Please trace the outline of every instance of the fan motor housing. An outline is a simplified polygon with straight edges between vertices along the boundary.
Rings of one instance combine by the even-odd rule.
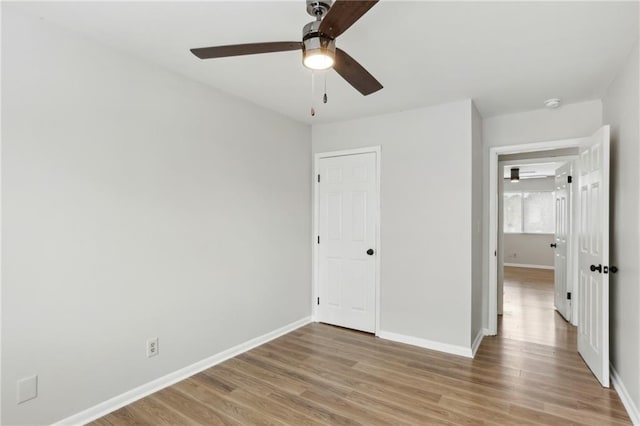
[[[319,32],[321,21],[314,21],[307,24],[303,27],[303,35],[302,39],[305,46],[311,47],[311,43],[318,45],[316,46],[329,47],[333,43],[333,50],[335,50],[335,40]],[[307,43],[308,40],[313,40],[313,42]]]
[[[318,50],[324,52],[332,57],[335,56],[335,40],[325,37],[316,34],[303,40],[303,55],[307,52]]]
[[[319,35],[319,30],[318,32],[321,22],[322,21],[314,21],[310,22],[304,26],[302,31],[303,41],[309,38],[314,37]]]
[[[303,27],[303,51],[309,51],[318,50],[329,52],[328,54],[333,57],[335,53],[335,40],[318,32],[321,21],[314,21],[307,24]]]

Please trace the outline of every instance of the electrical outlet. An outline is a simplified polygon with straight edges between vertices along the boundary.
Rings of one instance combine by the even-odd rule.
[[[159,354],[159,342],[157,337],[147,340],[147,357],[150,358]]]

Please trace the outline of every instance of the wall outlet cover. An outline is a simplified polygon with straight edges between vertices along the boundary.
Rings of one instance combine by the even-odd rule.
[[[147,353],[147,357],[149,358],[158,355],[159,351],[159,342],[157,337],[147,340],[147,347],[146,345]]]
[[[17,382],[17,403],[20,404],[33,399],[37,398],[37,392],[38,376],[34,375],[22,379]]]

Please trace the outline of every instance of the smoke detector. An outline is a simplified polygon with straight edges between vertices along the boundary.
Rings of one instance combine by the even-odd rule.
[[[555,109],[559,107],[561,103],[561,100],[558,98],[552,98],[545,101],[544,102],[545,107],[549,108],[550,109]]]

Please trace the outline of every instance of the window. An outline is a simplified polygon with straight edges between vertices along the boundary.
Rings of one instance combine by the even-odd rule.
[[[518,233],[522,232],[522,193],[504,193],[504,232],[509,233]]]
[[[510,192],[504,194],[504,233],[544,233],[551,234],[555,233],[555,225],[554,192]]]

